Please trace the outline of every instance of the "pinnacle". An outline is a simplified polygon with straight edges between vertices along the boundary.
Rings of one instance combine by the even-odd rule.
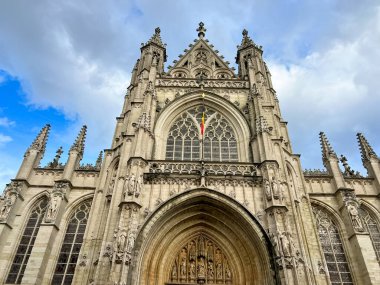
[[[248,32],[245,28],[242,32],[243,38],[241,43],[239,47],[238,45],[238,50],[244,49],[245,48],[251,45],[256,46],[253,41],[248,35]]]
[[[203,38],[205,36],[205,32],[208,30],[204,27],[204,23],[202,21],[201,23],[200,21],[199,26],[196,30],[198,32],[198,36],[199,38]]]
[[[99,155],[96,161],[95,167],[98,169],[100,169],[101,163],[102,165],[103,155],[103,151],[100,151]]]
[[[28,151],[32,149],[36,150],[42,153],[44,153],[46,146],[47,141],[50,129],[50,124],[46,124],[41,130],[31,145],[28,149]]]
[[[164,48],[166,46],[162,41],[160,34],[161,31],[159,27],[158,26],[155,30],[155,32],[148,42],[143,46],[145,46],[150,44],[153,43],[159,46]]]
[[[73,145],[71,146],[70,151],[76,151],[81,155],[83,155],[84,149],[85,139],[86,137],[87,127],[85,124],[81,129]]]
[[[357,136],[361,153],[362,161],[364,162],[371,159],[372,158],[377,158],[377,156],[373,149],[362,133],[358,133]]]
[[[330,144],[324,132],[320,132],[319,134],[320,138],[320,141],[322,149],[322,158],[325,165],[325,162],[328,158],[333,157],[337,158],[337,156]]]

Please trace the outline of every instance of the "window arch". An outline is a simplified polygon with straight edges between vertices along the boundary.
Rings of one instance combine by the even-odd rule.
[[[80,251],[83,242],[83,238],[87,223],[89,213],[91,205],[91,200],[87,200],[78,206],[75,211],[70,217],[68,225],[66,229],[65,235],[58,259],[53,278],[52,284],[56,285],[63,284],[71,284],[74,274],[76,265]]]
[[[7,277],[6,283],[13,284],[20,284],[24,275],[25,270],[39,230],[44,215],[48,204],[48,200],[45,196],[33,209],[30,215],[19,244],[17,250],[15,257],[14,257],[10,271]]]
[[[361,207],[359,211],[361,217],[365,223],[368,231],[370,235],[371,240],[378,260],[380,260],[380,229],[379,225],[373,216],[369,214],[369,212]]]
[[[204,160],[209,161],[238,161],[237,141],[233,130],[228,121],[219,113],[209,108],[200,105],[184,112],[180,116],[174,123],[171,128],[167,139],[166,150],[166,159],[173,160],[197,160],[201,159],[203,153]],[[203,150],[202,151],[200,128],[203,110],[205,114],[205,125]]]
[[[316,221],[320,243],[321,244],[330,278],[332,285],[338,285],[340,284],[349,285],[353,284],[352,278],[349,267],[346,257],[341,239],[338,228],[331,218],[329,214],[320,207],[313,205],[312,207],[313,211]]]

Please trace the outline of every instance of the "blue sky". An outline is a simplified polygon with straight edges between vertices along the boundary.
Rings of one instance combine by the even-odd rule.
[[[241,32],[245,27],[255,42],[264,47],[264,57],[268,64],[279,99],[283,117],[287,121],[294,152],[300,153],[303,168],[322,168],[322,164],[318,136],[319,131],[325,131],[337,153],[346,155],[352,168],[364,172],[355,136],[357,132],[363,132],[376,151],[380,153],[380,126],[377,122],[380,99],[380,3],[376,1],[334,1],[330,0],[310,1],[206,1],[102,1],[98,0],[88,1],[27,1],[16,0],[0,2],[0,191],[15,176],[25,151],[41,128],[48,122],[52,128],[43,165],[52,160],[59,145],[64,149],[63,161],[82,124],[88,124],[87,141],[83,163],[94,162],[100,150],[109,147],[114,129],[115,117],[120,113],[125,92],[129,82],[132,68],[139,55],[140,43],[149,40],[156,26],[160,27],[163,41],[167,43],[168,65],[197,37],[196,29],[199,22],[203,21],[207,29],[206,37],[234,67],[236,47],[241,41]]]

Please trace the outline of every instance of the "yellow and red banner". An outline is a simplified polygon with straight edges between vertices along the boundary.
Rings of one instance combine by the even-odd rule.
[[[204,132],[205,120],[205,115],[203,111],[202,116],[200,128],[201,130],[201,134],[203,137]]]

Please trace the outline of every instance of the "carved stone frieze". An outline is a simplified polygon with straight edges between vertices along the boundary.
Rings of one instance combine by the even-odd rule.
[[[22,183],[17,181],[12,181],[11,183],[6,186],[3,197],[0,198],[0,222],[6,221],[8,217],[10,212],[19,196],[21,191]]]
[[[207,88],[249,88],[249,84],[248,81],[230,80],[204,80],[204,87]],[[200,86],[199,85],[195,79],[194,80],[190,79],[174,79],[166,78],[164,79],[157,79],[156,81],[156,85],[162,87],[188,87],[197,88]]]

